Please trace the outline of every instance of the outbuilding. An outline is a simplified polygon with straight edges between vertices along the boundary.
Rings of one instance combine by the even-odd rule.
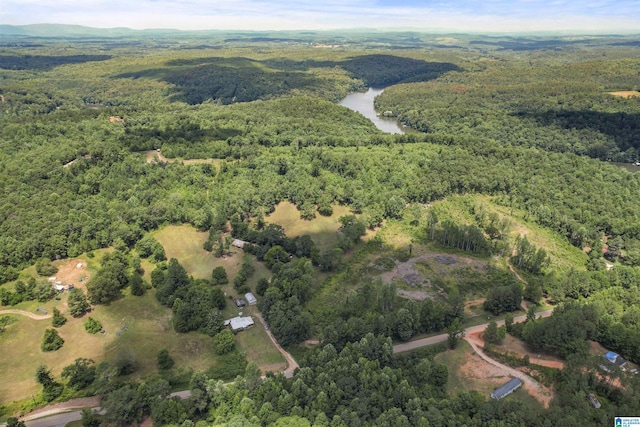
[[[249,305],[255,305],[257,302],[257,300],[255,296],[250,292],[245,294],[245,299]]]
[[[500,399],[512,393],[522,386],[522,381],[518,378],[512,378],[509,382],[498,388],[491,393],[491,397],[495,399]]]

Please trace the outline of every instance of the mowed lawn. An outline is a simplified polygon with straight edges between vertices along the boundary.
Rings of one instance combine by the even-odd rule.
[[[167,259],[176,258],[189,274],[196,278],[201,278],[210,279],[212,271],[215,267],[222,266],[226,269],[227,273],[230,278],[234,277],[240,269],[243,254],[242,250],[232,247],[230,251],[232,255],[218,258],[202,248],[208,237],[208,232],[200,232],[190,225],[170,225],[154,233],[154,237],[161,243],[165,250]]]
[[[286,362],[281,353],[277,350],[268,336],[262,323],[257,318],[253,317],[255,325],[247,330],[239,332],[236,336],[236,342],[239,349],[245,356],[248,362],[254,362],[258,364],[264,373],[267,371],[276,371],[286,369]],[[244,315],[252,315],[254,311],[257,311],[257,307],[253,306],[244,309]]]
[[[276,207],[275,211],[266,218],[267,223],[277,224],[283,227],[287,236],[292,237],[300,236],[305,234],[309,235],[321,251],[330,249],[336,246],[338,230],[340,226],[339,217],[347,215],[352,214],[348,207],[338,205],[333,207],[333,215],[329,216],[323,216],[316,213],[316,218],[309,220],[304,220],[300,218],[300,212],[295,205],[289,202],[281,202]]]

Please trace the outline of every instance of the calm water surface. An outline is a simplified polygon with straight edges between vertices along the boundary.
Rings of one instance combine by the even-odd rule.
[[[347,95],[339,104],[349,108],[360,113],[372,121],[378,129],[384,132],[394,134],[401,134],[405,133],[404,129],[399,124],[396,119],[378,116],[374,108],[374,100],[376,96],[382,93],[385,89],[378,89],[370,88],[365,92],[357,92]]]

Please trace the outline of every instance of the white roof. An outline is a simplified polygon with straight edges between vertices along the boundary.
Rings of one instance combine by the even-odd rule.
[[[255,296],[251,293],[246,293],[245,295],[245,299],[249,305],[255,305],[257,302],[257,300]]]
[[[246,243],[246,242],[239,239],[234,239],[231,245],[239,248],[243,248]]]
[[[242,330],[254,325],[254,320],[250,317],[235,317],[233,318],[228,320],[228,324],[230,325],[232,330],[235,331]],[[224,323],[227,324],[227,322]]]

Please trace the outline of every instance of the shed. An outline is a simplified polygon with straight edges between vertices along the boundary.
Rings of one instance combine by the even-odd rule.
[[[250,317],[242,317],[238,316],[231,319],[229,319],[224,322],[225,326],[230,326],[232,331],[236,332],[244,330],[254,325],[254,320]]]
[[[235,302],[235,304],[238,308],[246,306],[246,301],[244,299],[240,298],[241,299],[237,299],[233,302]]]
[[[509,382],[498,388],[491,393],[491,397],[495,399],[500,399],[512,393],[522,386],[522,381],[518,378],[512,378]]]
[[[594,394],[590,393],[588,396],[589,399],[591,403],[596,409],[600,409],[601,408],[601,404],[597,398]]]
[[[604,355],[604,358],[611,363],[621,368],[625,366],[627,362],[627,361],[618,354],[614,352],[610,351]]]
[[[255,305],[257,302],[257,300],[255,296],[250,292],[245,294],[245,299],[249,305]]]
[[[234,239],[232,243],[231,244],[232,246],[237,247],[242,249],[246,243],[245,241],[238,239]]]

